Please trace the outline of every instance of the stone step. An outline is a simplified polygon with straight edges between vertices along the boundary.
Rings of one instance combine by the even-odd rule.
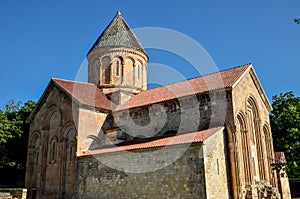
[[[0,192],[0,199],[11,199],[12,197],[12,195],[8,192]]]

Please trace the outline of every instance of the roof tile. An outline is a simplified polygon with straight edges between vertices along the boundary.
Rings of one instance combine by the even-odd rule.
[[[160,87],[149,90],[143,91],[134,96],[127,102],[118,107],[119,110],[123,109],[136,107],[156,103],[163,101],[174,99],[185,96],[206,92],[223,88],[229,88],[233,86],[236,81],[240,78],[249,67],[251,67],[251,64],[247,64],[242,66],[237,67],[214,73],[175,83]]]
[[[107,99],[106,95],[95,85],[90,83],[76,82],[72,81],[53,78],[52,81],[58,86],[65,91],[76,100],[81,104],[97,108],[102,108],[107,110],[111,110],[114,103]]]
[[[122,16],[120,12],[117,12],[117,13],[111,22],[98,38],[89,52],[90,52],[95,48],[107,46],[116,46],[132,48],[143,52],[146,54],[141,44],[138,39],[132,31]]]
[[[219,72],[198,77],[189,80],[183,81],[160,87],[149,90],[143,91],[134,96],[127,102],[123,104],[118,106],[109,100],[103,92],[96,85],[88,83],[81,82],[77,82],[53,78],[54,83],[67,92],[73,97],[81,104],[93,107],[106,109],[109,110],[120,110],[137,107],[174,99],[194,94],[202,93],[218,89],[232,87],[237,81],[252,64],[247,64],[242,66],[233,68]]]
[[[274,157],[275,155],[275,163],[286,163],[286,159],[284,153],[285,152],[275,152]]]
[[[130,150],[141,149],[159,147],[175,145],[181,144],[196,143],[202,142],[220,130],[224,128],[222,127],[215,127],[217,128],[213,128],[206,130],[198,131],[196,132],[177,135],[169,137],[162,138],[155,140],[147,142],[135,144],[132,144],[121,146],[112,145],[111,147],[107,148],[100,149],[88,151],[84,152],[82,156],[89,155],[105,153],[121,151],[126,151]]]

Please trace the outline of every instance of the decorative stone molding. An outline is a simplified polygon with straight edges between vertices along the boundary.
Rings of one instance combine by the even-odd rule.
[[[255,185],[247,185],[243,186],[241,190],[239,195],[239,199],[257,198],[258,199],[280,199],[280,195],[277,189],[273,187],[270,184],[270,183],[264,180],[260,181],[256,181]]]
[[[258,198],[261,199],[265,198],[268,199],[280,199],[280,195],[277,189],[273,187],[269,184],[270,183],[264,180],[261,181],[257,182],[256,181],[257,186]]]

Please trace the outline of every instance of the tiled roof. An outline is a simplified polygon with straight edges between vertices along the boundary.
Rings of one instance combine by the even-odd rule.
[[[224,88],[229,88],[233,86],[237,81],[251,65],[251,64],[241,66],[237,67],[211,74],[176,83],[156,88],[149,90],[143,91],[134,96],[127,102],[119,106],[111,102],[105,95],[96,85],[88,83],[81,82],[77,82],[53,78],[53,82],[68,93],[71,96],[77,100],[80,104],[103,109],[113,110],[115,106],[119,110],[136,107],[152,104],[177,98],[194,94],[201,93],[213,90]]]
[[[275,155],[275,163],[286,163],[286,159],[284,153],[285,152],[275,152],[274,157]]]
[[[188,80],[179,82],[164,86],[149,90],[143,91],[134,96],[127,102],[118,107],[119,110],[123,109],[136,107],[168,100],[175,99],[181,97],[205,92],[219,89],[224,88],[229,88],[233,86],[249,67],[251,67],[251,64],[247,64],[242,66],[237,67],[214,73],[203,76],[198,77]]]
[[[142,52],[146,53],[143,48],[141,44],[126,22],[125,21],[120,12],[118,11],[116,15],[111,22],[98,38],[91,49],[88,54],[92,51],[92,49],[100,47],[109,46],[126,47],[142,51]]]
[[[107,98],[105,94],[95,85],[90,83],[77,82],[71,81],[54,78],[51,80],[55,83],[54,84],[58,86],[66,92],[72,97],[76,100],[82,105],[105,109],[107,110],[111,110],[112,108],[113,103],[109,100]]]
[[[190,133],[177,135],[169,137],[162,138],[147,142],[135,144],[130,144],[122,146],[116,146],[114,145],[109,148],[97,149],[98,150],[85,151],[82,156],[87,155],[99,154],[104,153],[133,150],[137,149],[141,149],[159,147],[175,145],[181,144],[196,143],[202,142],[204,141],[215,133],[224,128],[222,127],[215,127],[217,128],[213,128],[206,130]]]

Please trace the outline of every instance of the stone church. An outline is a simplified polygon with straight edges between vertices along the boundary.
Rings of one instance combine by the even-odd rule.
[[[275,161],[269,117],[271,106],[252,65],[248,64],[156,88],[147,90],[148,55],[120,13],[119,11],[111,22],[98,38],[87,55],[88,63],[88,83],[52,78],[28,120],[30,127],[26,174],[26,186],[29,198],[89,198],[233,198],[288,198],[288,188],[284,183],[279,186],[280,179],[270,165]]]

